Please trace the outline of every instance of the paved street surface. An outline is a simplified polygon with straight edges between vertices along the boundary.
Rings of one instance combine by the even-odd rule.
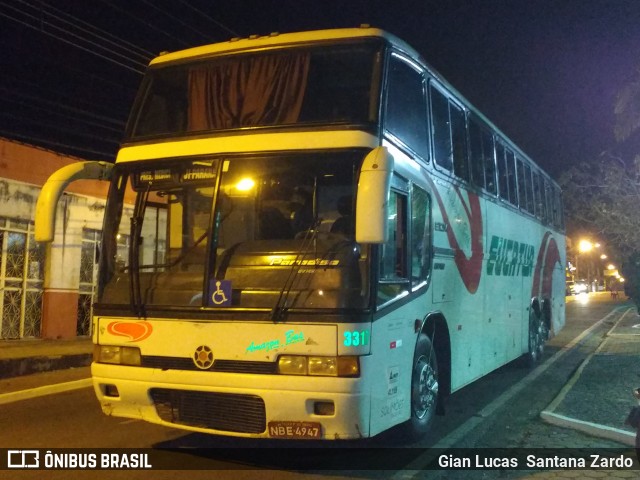
[[[584,470],[556,469],[426,470],[422,468],[437,455],[461,456],[486,451],[490,457],[508,448],[520,453],[541,452],[548,456],[571,449],[591,449],[585,452],[602,451],[634,457],[626,442],[633,434],[623,421],[634,402],[630,392],[639,383],[640,319],[628,303],[599,294],[590,296],[586,303],[572,297],[567,304],[568,322],[564,330],[549,342],[542,365],[532,371],[515,363],[506,366],[452,395],[446,416],[438,419],[431,436],[415,445],[406,445],[392,432],[372,440],[338,445],[332,443],[319,450],[297,449],[317,445],[288,442],[258,442],[195,434],[133,420],[107,417],[101,413],[87,380],[89,372],[87,367],[43,373],[0,380],[0,448],[70,448],[74,452],[84,448],[180,448],[182,452],[175,460],[209,470],[119,471],[85,472],[73,471],[0,471],[0,478],[66,479],[71,478],[153,478],[278,479],[301,478],[490,479],[640,478],[640,470],[606,468]],[[365,458],[375,462],[388,460],[395,468],[391,470],[351,470]],[[290,468],[291,462],[305,460],[303,469]],[[334,462],[337,471],[326,471],[327,462]],[[70,391],[55,390],[61,385],[71,385]],[[255,448],[264,446],[276,448],[266,452]],[[18,392],[23,396],[18,399],[7,397]]]

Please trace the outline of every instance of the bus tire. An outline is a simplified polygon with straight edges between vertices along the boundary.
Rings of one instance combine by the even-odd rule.
[[[548,330],[542,315],[537,313],[532,309],[529,318],[528,345],[528,350],[524,357],[524,363],[526,367],[531,368],[535,367],[541,360],[544,351],[545,343],[548,337]]]
[[[436,414],[439,390],[438,375],[438,365],[435,348],[427,335],[421,334],[418,339],[414,355],[411,384],[411,416],[405,425],[405,431],[410,440],[417,440],[423,437],[428,432]]]

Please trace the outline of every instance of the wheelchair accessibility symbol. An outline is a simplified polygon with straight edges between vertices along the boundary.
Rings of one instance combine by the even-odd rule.
[[[227,280],[221,280],[213,279],[210,284],[210,290],[209,306],[230,306],[231,304],[232,288],[231,281]]]

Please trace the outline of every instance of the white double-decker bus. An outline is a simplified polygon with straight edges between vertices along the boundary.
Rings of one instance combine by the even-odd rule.
[[[93,310],[93,384],[104,413],[196,431],[246,437],[340,439],[371,437],[399,424],[413,437],[424,435],[449,394],[520,356],[533,365],[540,359],[545,341],[564,326],[565,249],[560,191],[556,183],[401,40],[378,29],[365,27],[252,37],[161,55],[150,63],[114,165],[88,162],[61,169],[45,186],[37,207],[37,240],[52,241],[56,201],[67,182],[77,178],[111,178],[100,251],[99,295]]]

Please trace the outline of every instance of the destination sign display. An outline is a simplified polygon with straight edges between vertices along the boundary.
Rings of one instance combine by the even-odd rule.
[[[199,185],[212,185],[212,181],[216,180],[218,161],[210,161],[208,162],[196,162],[183,166],[176,166],[170,169],[168,168],[142,171],[133,175],[133,186],[136,191],[147,190],[145,189],[157,190],[165,188],[174,188],[183,185],[190,185],[194,184]]]

